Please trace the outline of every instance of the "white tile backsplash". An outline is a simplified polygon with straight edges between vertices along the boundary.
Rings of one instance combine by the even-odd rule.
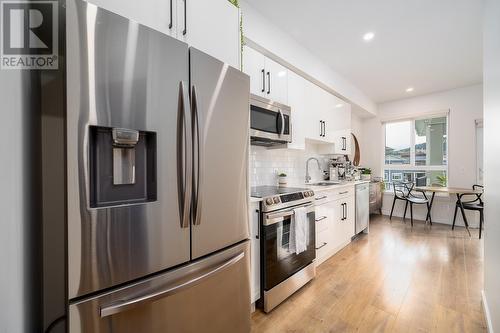
[[[277,175],[282,172],[287,173],[288,184],[297,185],[304,184],[305,179],[306,161],[309,157],[315,157],[319,159],[323,170],[327,168],[328,158],[317,153],[316,145],[312,144],[306,144],[306,150],[276,149],[268,149],[264,147],[256,146],[251,146],[250,151],[250,182],[251,186],[269,185],[278,185],[278,179]],[[318,169],[315,161],[311,161],[309,171],[313,181],[318,181],[323,179],[323,173]]]

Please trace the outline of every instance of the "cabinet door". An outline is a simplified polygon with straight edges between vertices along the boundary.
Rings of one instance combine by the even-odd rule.
[[[335,128],[337,120],[335,116],[335,96],[324,90],[320,88],[321,104],[321,112],[324,123],[323,137],[323,141],[330,143],[334,143],[335,137],[334,132],[335,134]]]
[[[287,81],[288,71],[285,67],[270,59],[266,57],[265,61],[266,79],[266,92],[267,98],[280,103],[287,105],[288,103],[288,83]]]
[[[265,95],[266,89],[265,61],[265,56],[251,48],[247,46],[244,46],[243,51],[243,70],[246,74],[250,76],[250,90],[252,94],[263,96]]]
[[[290,71],[288,74],[288,94],[289,92],[288,104],[291,108],[292,112],[292,143],[288,144],[288,148],[299,149],[305,149],[305,134],[307,130],[307,119],[306,114],[308,110],[306,100],[306,95],[305,91],[306,85],[305,79],[298,75]]]
[[[176,37],[177,33],[177,17],[176,13],[177,3],[178,0],[164,1],[166,0],[143,0],[139,6],[136,1],[110,0],[91,0],[87,2],[97,5],[102,8],[137,22],[171,36]]]
[[[336,154],[340,154],[347,155],[351,153],[351,142],[352,138],[350,129],[346,130],[342,130],[333,132],[334,140],[333,138],[334,146],[334,153]]]
[[[240,20],[239,9],[226,0],[172,0],[177,2],[178,25],[177,37],[192,46],[240,70]]]
[[[307,127],[307,130],[305,134],[306,138],[321,142],[324,141],[322,134],[323,134],[323,124],[324,114],[322,113],[321,102],[321,88],[310,82],[306,80],[305,89],[306,102],[307,110],[305,115]]]
[[[249,216],[251,236],[251,272],[250,276],[251,282],[251,302],[253,303],[260,298],[260,212],[258,203],[252,203],[250,206]]]

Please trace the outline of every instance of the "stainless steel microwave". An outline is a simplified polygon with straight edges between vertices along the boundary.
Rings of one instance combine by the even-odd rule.
[[[250,104],[250,129],[251,141],[252,145],[271,146],[281,144],[292,143],[291,111],[290,107],[270,100],[256,95],[251,95]]]

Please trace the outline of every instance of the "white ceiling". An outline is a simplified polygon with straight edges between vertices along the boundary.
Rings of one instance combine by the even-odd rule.
[[[459,87],[482,82],[482,0],[309,0],[247,0],[251,5],[314,54],[322,59],[336,71],[360,89],[377,103]],[[362,37],[368,31],[375,31],[375,38],[367,44]],[[411,94],[404,91],[410,86],[415,88]]]

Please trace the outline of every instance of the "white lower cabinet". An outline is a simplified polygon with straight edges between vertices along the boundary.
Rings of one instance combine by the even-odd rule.
[[[355,216],[355,210],[354,187],[349,187],[336,190],[323,191],[316,193],[317,198],[321,198],[316,205],[316,265],[319,265],[347,245],[355,233],[354,226]]]
[[[250,223],[251,243],[251,303],[256,302],[260,297],[260,206],[258,202],[250,203],[249,218]]]

